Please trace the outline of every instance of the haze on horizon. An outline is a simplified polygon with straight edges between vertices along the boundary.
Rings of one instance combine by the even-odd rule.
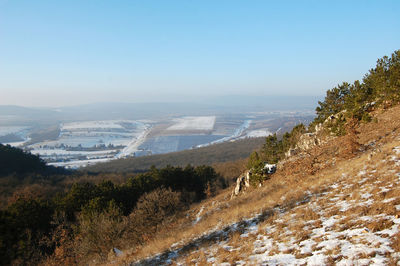
[[[97,102],[115,102],[206,101],[207,97],[217,97],[225,95],[292,95],[324,95],[325,91],[344,81],[352,82],[363,77],[365,70],[373,67],[377,59],[400,48],[400,1],[261,1],[102,1],[14,1],[0,0],[0,105],[47,106],[73,105]]]

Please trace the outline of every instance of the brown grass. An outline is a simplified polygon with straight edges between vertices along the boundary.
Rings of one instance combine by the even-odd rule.
[[[371,221],[373,222],[368,223],[366,227],[371,231],[374,232],[381,231],[388,228],[391,228],[394,224],[392,220],[390,220],[382,218],[376,221]]]
[[[400,252],[400,232],[399,232],[393,236],[391,240],[391,246],[395,252]]]
[[[359,128],[358,142],[364,145],[374,140],[381,148],[381,152],[377,152],[374,156],[374,160],[368,161],[368,153],[360,153],[341,157],[337,147],[344,143],[344,139],[338,138],[333,141],[329,141],[317,149],[309,151],[309,155],[300,154],[281,164],[279,170],[271,179],[266,181],[261,188],[251,189],[239,197],[229,200],[232,187],[196,206],[197,210],[190,212],[195,215],[200,208],[204,206],[203,218],[194,226],[191,219],[185,218],[176,221],[174,229],[161,230],[155,238],[149,241],[136,254],[124,255],[132,261],[166,250],[175,242],[183,240],[182,246],[188,245],[193,242],[196,237],[214,228],[219,224],[221,229],[228,228],[230,224],[253,216],[261,211],[265,214],[259,222],[259,228],[258,233],[263,233],[274,239],[284,241],[281,233],[288,229],[294,232],[297,240],[302,241],[310,237],[310,232],[304,229],[306,221],[315,220],[306,225],[315,228],[322,227],[319,215],[311,207],[294,209],[296,221],[287,228],[288,219],[282,223],[274,221],[279,218],[279,209],[288,212],[296,207],[305,205],[310,198],[307,191],[313,193],[312,199],[318,202],[318,206],[332,206],[326,215],[331,216],[337,215],[345,218],[333,227],[342,230],[354,227],[360,227],[365,224],[353,218],[357,216],[384,214],[391,215],[397,215],[393,202],[385,205],[382,200],[398,196],[400,191],[394,190],[379,194],[376,189],[368,189],[378,179],[389,185],[393,180],[393,175],[384,176],[383,174],[394,167],[381,162],[385,157],[383,153],[390,153],[393,147],[400,145],[399,141],[390,136],[379,139],[384,133],[395,130],[399,136],[400,120],[392,117],[397,117],[400,112],[399,106],[379,115],[378,120],[383,121],[376,124],[361,124]],[[326,191],[332,191],[332,196],[339,192],[343,193],[342,200],[366,201],[360,195],[360,189],[365,189],[362,193],[369,191],[373,196],[374,202],[370,207],[362,206],[356,206],[344,212],[340,212],[339,208],[326,197],[320,197],[320,193]],[[253,247],[249,245],[241,245],[242,239],[239,231],[230,235],[229,245],[243,249],[248,249],[249,255]],[[382,219],[366,224],[371,231],[378,231],[392,226],[388,220]],[[357,182],[366,176],[358,176],[359,171],[363,169],[367,161],[367,170],[377,169],[376,173],[361,185]],[[347,174],[346,181],[352,183],[352,187],[333,190],[329,186],[343,179],[342,172]],[[230,263],[239,258],[233,253],[220,248],[217,255]],[[399,250],[400,236],[396,236],[393,240],[394,249]],[[337,250],[331,250],[331,262],[338,261]],[[332,156],[336,156],[335,165],[322,163],[328,160],[332,160]],[[268,253],[272,255],[279,252],[275,245]],[[271,233],[264,230],[271,225],[277,229]],[[186,262],[190,263],[192,255],[186,258]],[[204,241],[205,246],[215,243]],[[304,163],[304,158],[309,158],[308,163]],[[396,204],[400,204],[400,199],[396,200]],[[300,254],[295,256],[304,256]]]
[[[242,243],[241,232],[237,231],[235,231],[235,232],[231,234],[230,241],[228,242],[229,244],[230,245],[234,247],[240,247],[241,243]]]

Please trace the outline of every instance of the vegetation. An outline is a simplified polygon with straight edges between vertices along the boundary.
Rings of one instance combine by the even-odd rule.
[[[44,161],[43,161],[38,157],[25,152],[19,149],[14,148],[8,145],[4,145],[0,144],[0,175],[4,176],[5,175],[13,174],[14,173],[18,174],[31,173],[42,173],[46,169],[46,165]]]
[[[137,173],[147,171],[153,165],[158,168],[162,168],[168,165],[184,167],[186,165],[190,164],[195,166],[202,165],[210,165],[216,163],[228,162],[246,158],[250,155],[252,151],[261,147],[264,141],[264,138],[251,138],[230,142],[218,144],[196,149],[157,155],[146,156],[116,160],[105,163],[98,164],[84,168],[83,171],[93,172],[124,173],[135,172]]]
[[[127,159],[89,168],[90,172],[68,172],[64,170],[46,166],[40,158],[9,146],[0,145],[0,173],[1,191],[3,207],[0,211],[0,261],[4,264],[40,264],[47,256],[49,264],[68,264],[95,258],[100,261],[106,258],[110,249],[124,244],[133,247],[142,245],[160,231],[173,224],[192,203],[200,201],[226,187],[227,183],[214,168],[202,164],[237,160],[249,156],[250,151],[260,146],[260,139],[244,140],[235,144],[227,143],[201,149],[165,155]],[[346,133],[349,137],[343,140],[342,145],[333,144],[320,153],[317,149],[310,157],[310,161],[290,162],[286,172],[276,173],[283,178],[289,178],[291,186],[298,186],[304,192],[306,183],[302,180],[308,173],[308,167],[315,173],[327,166],[325,162],[343,146],[348,146],[348,151],[341,153],[350,158],[358,148],[356,127],[360,121],[371,121],[371,111],[378,107],[386,108],[400,102],[400,51],[395,51],[392,56],[379,59],[376,68],[370,70],[362,82],[344,83],[328,91],[324,101],[320,102],[316,110],[318,115],[309,127],[309,132],[315,125],[326,122],[332,116],[336,117],[326,124],[333,133],[339,135]],[[248,161],[229,162],[215,165],[219,172],[226,172],[233,177],[245,167],[254,169],[256,173],[261,170],[264,162],[275,163],[284,158],[286,151],[295,147],[302,135],[307,132],[306,125],[300,124],[281,136],[273,135],[267,137],[260,151],[252,153]],[[293,188],[288,187],[283,190],[280,182],[275,181],[267,192],[279,199]],[[226,210],[225,215],[250,212],[242,199],[239,211]],[[265,194],[257,193],[257,209],[265,208]],[[297,201],[305,195],[298,196],[299,190],[294,190],[292,197]],[[196,162],[196,166],[184,164]],[[159,167],[150,167],[154,163]]]
[[[358,120],[368,122],[371,120],[370,111],[380,106],[384,108],[399,104],[400,100],[400,50],[396,50],[390,57],[386,56],[378,60],[375,68],[371,69],[364,77],[362,81],[356,81],[352,84],[345,82],[332,89],[328,90],[324,101],[318,103],[319,105],[316,109],[317,116],[312,124],[314,126],[325,121],[329,117],[341,113],[334,123],[333,121],[329,126],[336,135],[343,135],[346,133],[345,126],[346,122],[354,118]]]
[[[357,80],[352,84],[345,82],[327,91],[324,101],[318,101],[319,106],[316,109],[316,116],[313,122],[309,125],[308,129],[302,124],[295,126],[291,131],[286,133],[279,140],[276,134],[267,137],[260,154],[261,159],[269,163],[276,163],[285,157],[285,153],[291,148],[295,147],[301,135],[306,132],[311,132],[315,130],[315,126],[322,123],[334,134],[339,136],[349,133],[352,140],[350,141],[351,151],[355,150],[357,146],[354,129],[358,121],[371,122],[371,117],[370,112],[379,107],[386,108],[400,103],[400,50],[396,50],[390,57],[386,56],[377,60],[376,67],[372,69],[366,74],[361,82]]]
[[[184,168],[168,166],[161,169],[153,167],[147,172],[129,177],[126,181],[118,184],[106,179],[97,184],[90,182],[73,182],[71,186],[65,186],[65,191],[60,191],[52,196],[39,197],[35,195],[22,195],[9,202],[8,206],[0,211],[0,261],[6,264],[10,263],[23,264],[28,262],[34,264],[39,263],[45,257],[52,254],[63,254],[63,260],[67,258],[69,262],[76,260],[80,256],[87,256],[91,254],[107,254],[108,250],[118,243],[119,239],[131,239],[132,243],[139,244],[143,242],[143,237],[153,234],[164,220],[188,207],[192,203],[204,199],[210,191],[215,191],[226,186],[224,179],[210,166],[199,166],[195,167],[188,165]],[[8,146],[1,146],[2,172],[1,178],[10,178],[10,173],[17,173],[22,176],[34,175],[37,180],[49,178],[62,179],[67,176],[58,176],[56,171],[51,175],[48,168],[38,157]],[[21,163],[20,164],[6,163],[9,158]]]
[[[268,261],[273,261],[279,256],[285,259],[289,256],[298,259],[298,264],[309,262],[322,254],[327,260],[321,260],[321,264],[339,263],[348,262],[347,257],[340,253],[350,246],[356,247],[363,246],[370,252],[352,253],[354,263],[369,261],[373,262],[379,254],[386,264],[397,263],[396,253],[400,250],[399,234],[389,236],[384,229],[397,228],[396,224],[391,223],[398,213],[395,207],[400,203],[398,176],[392,172],[395,161],[399,162],[400,106],[396,106],[388,110],[375,112],[372,116],[377,119],[378,123],[360,123],[356,129],[358,142],[366,148],[349,158],[346,150],[347,136],[328,138],[318,146],[312,148],[307,152],[309,156],[296,156],[282,162],[279,170],[259,188],[250,190],[238,197],[230,198],[231,190],[223,191],[216,196],[193,206],[186,213],[193,218],[174,221],[173,228],[167,228],[144,246],[135,250],[123,249],[124,255],[116,259],[116,264],[158,264],[168,263],[177,264],[205,264],[212,259],[216,263],[229,263],[234,264],[240,261],[249,264],[256,264],[266,260],[253,261],[258,255],[264,258],[269,255]],[[323,237],[315,237],[315,229],[325,227],[341,236],[333,250],[329,247],[321,254],[321,245],[327,239]],[[376,242],[366,241],[357,233],[349,235],[350,230],[361,231],[364,227],[369,229],[364,231],[367,239],[375,232],[382,241],[380,247]],[[313,253],[301,253],[301,241],[316,243],[310,246]],[[201,211],[201,220],[195,224],[191,223]],[[328,218],[336,224],[332,226],[325,223]],[[389,245],[397,252],[385,252]],[[287,245],[287,249],[278,249],[282,245]],[[365,215],[374,219],[364,220]],[[369,198],[362,196],[368,191]],[[264,245],[258,244],[265,239]],[[223,245],[230,246],[224,250]],[[284,235],[289,232],[289,236]]]
[[[286,132],[280,139],[276,134],[271,135],[267,137],[263,146],[261,150],[261,156],[262,160],[268,163],[273,164],[277,163],[280,160],[284,158],[286,152],[291,148],[295,147],[301,135],[306,132],[306,126],[303,124],[298,124],[290,132]]]

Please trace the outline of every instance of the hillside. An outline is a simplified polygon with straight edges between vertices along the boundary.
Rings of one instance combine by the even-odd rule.
[[[0,261],[5,264],[59,265],[82,264],[152,265],[169,264],[239,264],[293,264],[336,264],[340,265],[397,264],[400,260],[400,193],[400,51],[395,51],[391,56],[378,59],[376,68],[371,69],[362,80],[350,84],[345,82],[327,91],[326,98],[318,103],[315,120],[307,127],[303,124],[296,125],[291,131],[279,136],[275,134],[266,137],[261,149],[251,152],[250,157],[233,161],[232,155],[244,151],[249,155],[249,140],[222,146],[217,145],[194,151],[197,157],[189,157],[190,153],[183,153],[173,162],[170,154],[160,160],[158,166],[165,164],[164,169],[141,164],[132,167],[129,160],[119,161],[120,165],[107,165],[103,173],[87,172],[73,172],[69,175],[46,175],[48,171],[7,175],[1,178],[3,206],[0,211]],[[248,168],[250,187],[232,197],[231,178],[240,176]],[[30,156],[18,150],[11,149],[2,156],[6,168],[18,166],[18,157]],[[268,175],[263,170],[265,164],[277,163],[277,171]],[[14,152],[18,155],[7,165],[7,155]],[[191,166],[206,162],[213,161],[214,167],[205,165]],[[31,156],[35,164],[43,166],[43,162]],[[179,163],[185,167],[166,165]],[[134,172],[149,169],[141,173]]]
[[[222,143],[196,149],[157,155],[137,157],[133,158],[121,159],[95,165],[84,168],[80,171],[97,172],[142,172],[148,170],[153,165],[160,168],[170,165],[175,166],[185,166],[189,164],[196,166],[201,165],[210,165],[216,163],[232,161],[247,158],[253,150],[259,149],[265,141],[265,138],[252,138],[231,142]]]
[[[30,174],[38,174],[61,173],[66,173],[65,169],[46,165],[46,163],[37,156],[17,148],[12,147],[8,145],[4,145],[0,143],[0,178],[11,175],[16,175],[21,179],[25,179]]]
[[[312,265],[331,264],[343,265],[396,264],[400,258],[400,120],[400,105],[388,110],[378,109],[371,114],[375,122],[361,124],[357,128],[357,139],[360,146],[354,154],[349,154],[346,145],[349,136],[326,136],[321,144],[290,157],[281,163],[277,172],[259,188],[250,189],[240,196],[230,200],[231,189],[226,191],[195,206],[188,211],[186,217],[176,222],[173,228],[165,225],[165,230],[161,230],[157,238],[140,247],[127,249],[119,256],[109,258],[111,263],[156,265],[163,264],[199,264],[236,265],[259,264],[271,265],[294,264],[308,264]]]

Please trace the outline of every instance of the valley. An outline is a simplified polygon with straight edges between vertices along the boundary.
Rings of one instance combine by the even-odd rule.
[[[313,117],[313,111],[278,111],[250,112],[242,114],[194,115],[172,115],[167,117],[135,120],[125,119],[93,120],[60,122],[44,126],[39,126],[34,124],[23,126],[0,126],[0,142],[21,148],[39,156],[51,166],[61,166],[74,169],[99,163],[123,158],[147,156],[200,148],[215,144],[236,141],[242,139],[267,136],[280,131],[286,131],[295,125],[301,123],[309,124]]]

